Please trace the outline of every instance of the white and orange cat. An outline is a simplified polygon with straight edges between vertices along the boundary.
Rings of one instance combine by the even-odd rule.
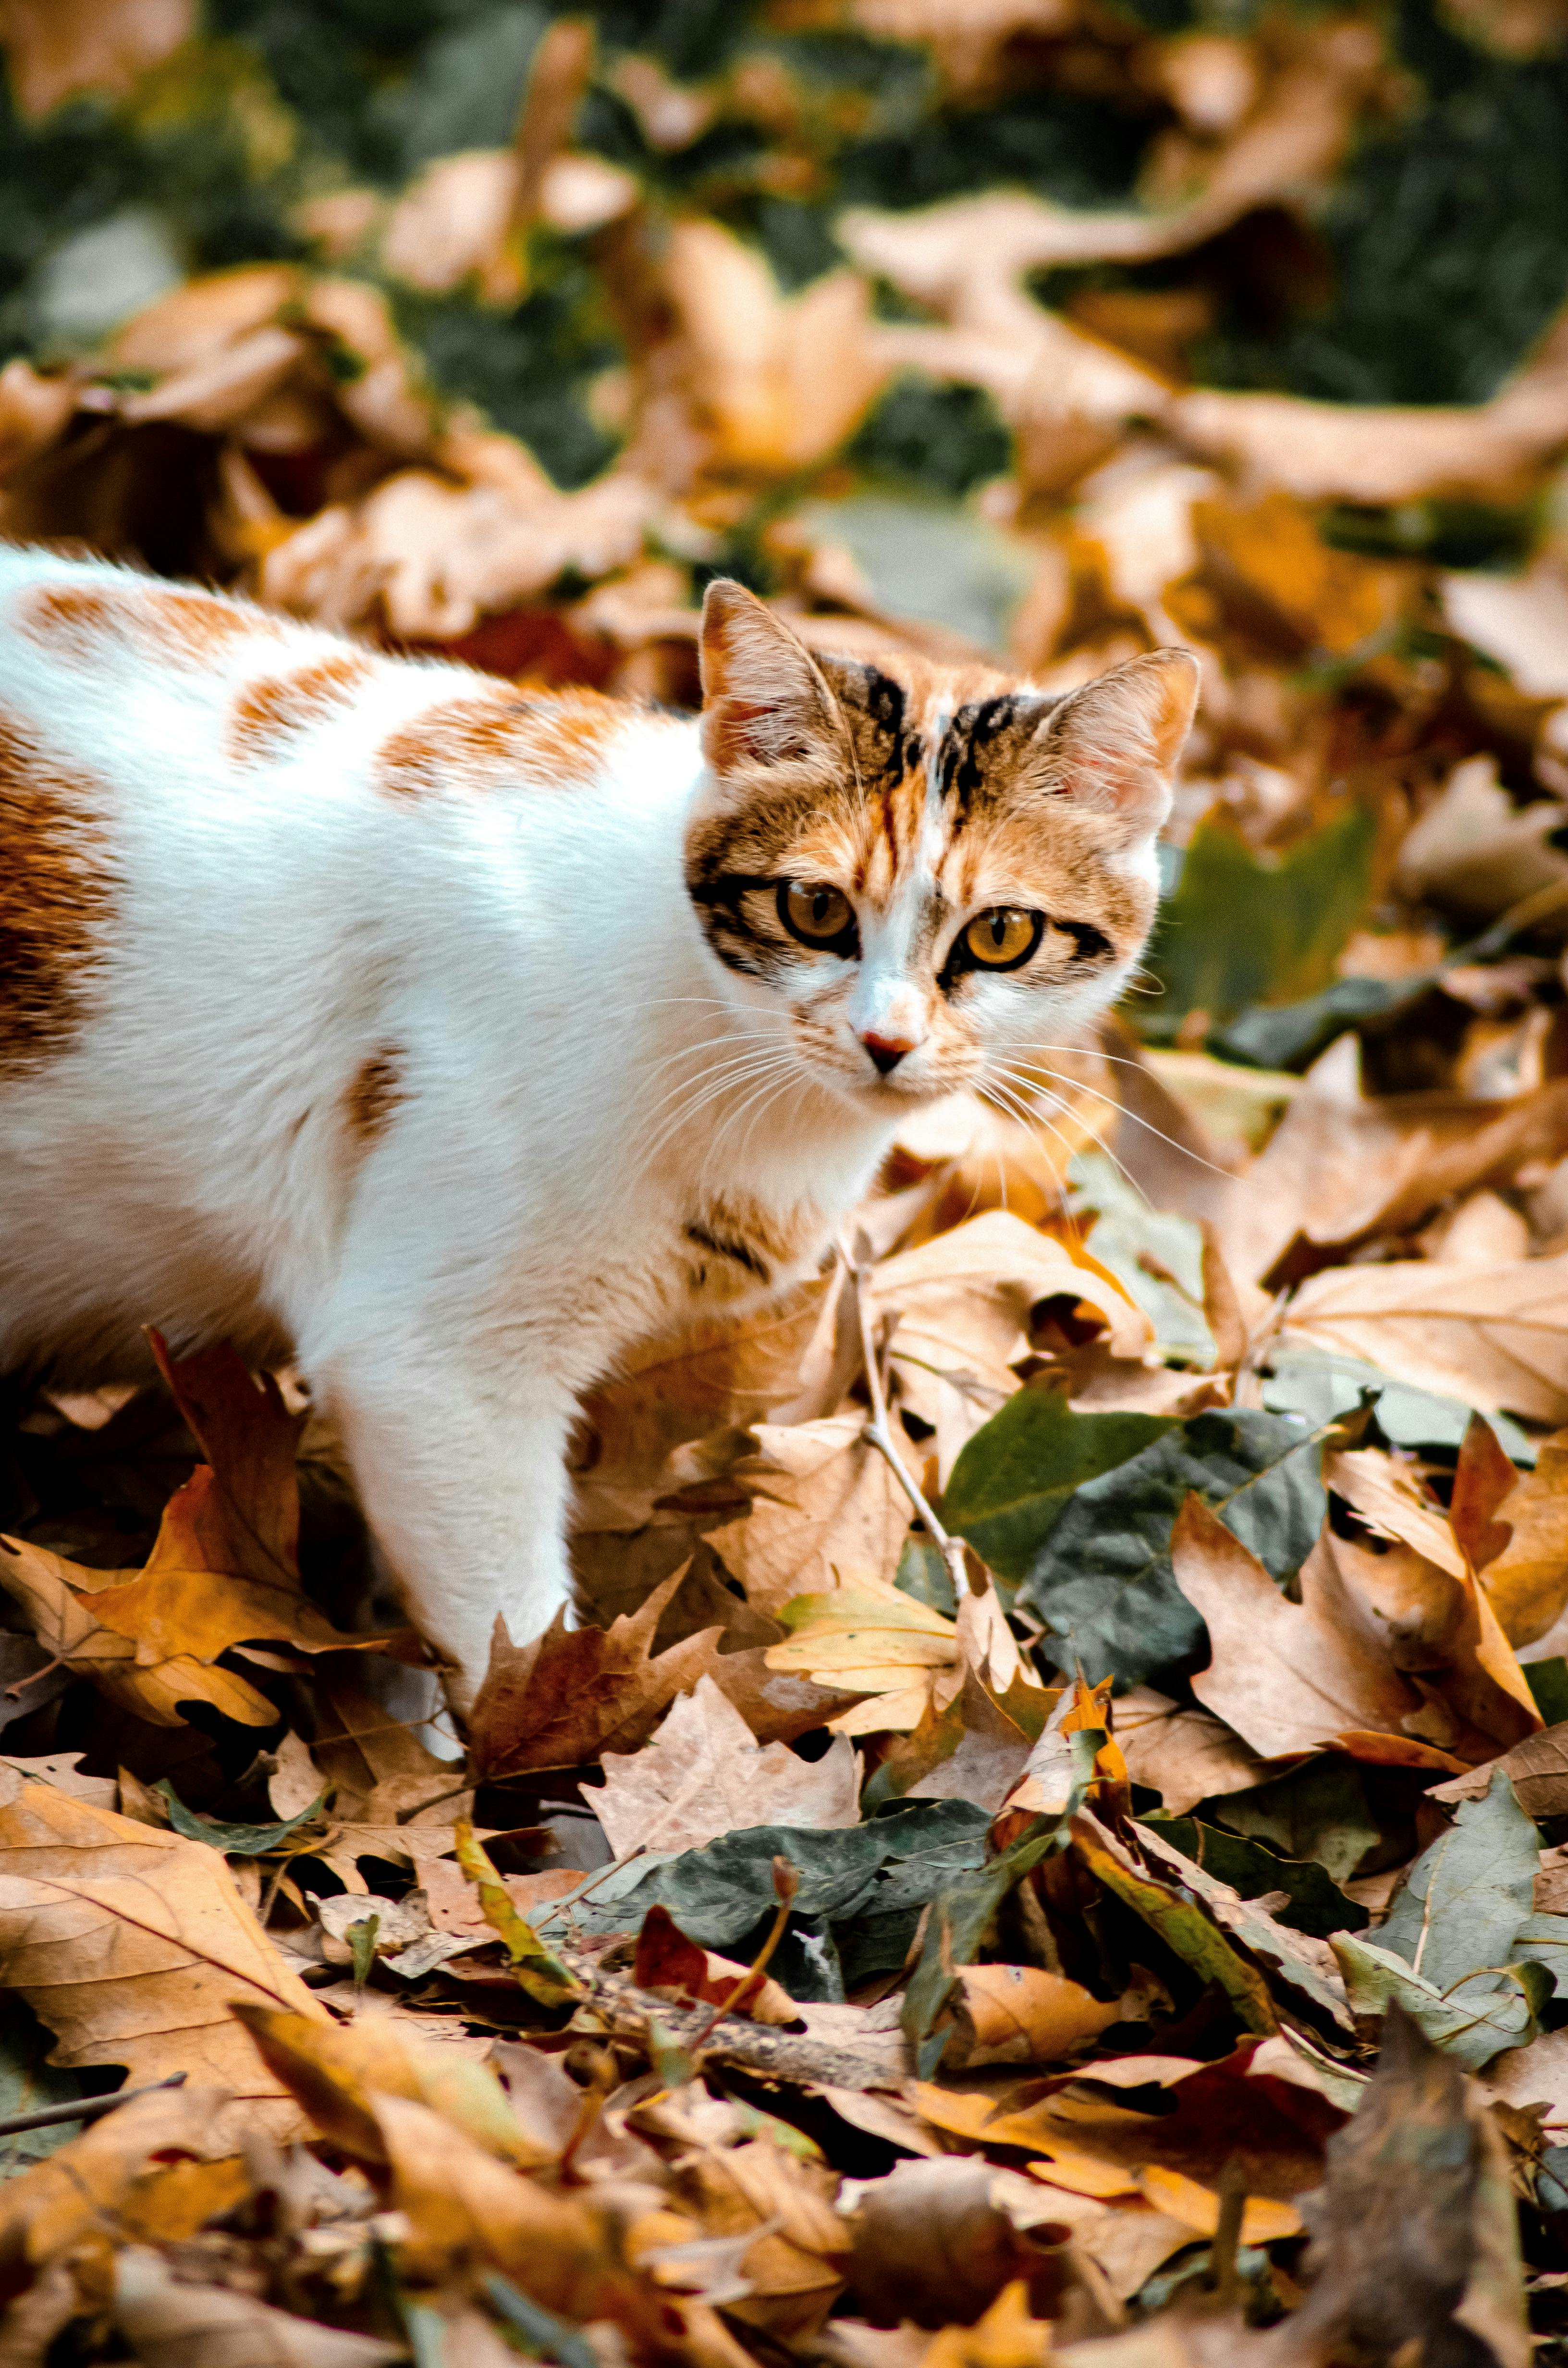
[[[252,607],[107,565],[0,552],[0,1367],[82,1381],[143,1370],[148,1322],[182,1349],[226,1335],[256,1363],[295,1356],[341,1429],[373,1532],[463,1707],[473,1698],[498,1612],[522,1640],[567,1601],[565,1447],[578,1396],[637,1338],[814,1273],[912,1106],[988,1080],[1104,1008],[1129,977],[1156,906],[1153,845],[1197,691],[1190,655],[1156,650],[1057,700],[985,671],[813,656],[776,614],[733,583],[714,584],[703,609],[701,721],[578,693],[537,694],[451,665],[385,657]]]

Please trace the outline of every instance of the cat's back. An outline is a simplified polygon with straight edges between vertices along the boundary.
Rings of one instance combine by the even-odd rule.
[[[176,1304],[146,1291],[146,1262],[156,1246],[174,1281],[211,1269],[192,1323],[233,1330],[233,1278],[268,1239],[327,1238],[358,1169],[344,1164],[340,1117],[392,1043],[443,1093],[482,1110],[496,1097],[484,1063],[516,1062],[538,975],[560,976],[563,867],[633,878],[638,866],[607,861],[606,822],[638,812],[642,734],[667,749],[668,731],[596,694],[538,694],[458,666],[379,653],[248,604],[103,563],[0,548],[0,1368],[36,1347],[78,1298],[79,1330],[120,1262],[127,1305]],[[658,759],[673,791],[682,763]]]

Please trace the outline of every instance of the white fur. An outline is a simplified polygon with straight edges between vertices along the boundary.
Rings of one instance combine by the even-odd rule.
[[[864,1095],[790,1067],[780,997],[726,971],[707,950],[683,884],[682,826],[704,780],[696,723],[634,712],[593,782],[394,798],[373,780],[377,748],[408,717],[474,689],[455,667],[381,658],[352,705],[275,762],[237,766],[225,741],[234,691],[248,678],[290,673],[344,647],[328,635],[257,616],[257,632],[189,670],[101,642],[87,665],[14,624],[17,599],[41,582],[79,582],[150,598],[163,588],[118,572],[14,551],[0,554],[0,709],[25,715],[111,814],[102,850],[118,876],[86,1027],[40,1068],[0,1077],[0,1371],[29,1364],[75,1377],[135,1367],[149,1322],[183,1348],[226,1335],[255,1360],[292,1350],[342,1429],[372,1530],[466,1704],[483,1671],[498,1611],[518,1639],[536,1634],[567,1599],[565,1443],[578,1395],[637,1338],[688,1316],[683,1228],[708,1195],[738,1189],[780,1216],[814,1207],[809,1249],[783,1282],[812,1270],[841,1217],[866,1190],[908,1099],[869,1080]],[[361,1158],[345,1128],[344,1095],[368,1055],[403,1047],[408,1099]],[[900,920],[886,933],[866,1008],[897,1001]]]

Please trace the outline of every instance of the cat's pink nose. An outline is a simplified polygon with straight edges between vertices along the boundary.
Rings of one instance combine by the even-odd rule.
[[[883,1076],[887,1076],[914,1047],[912,1040],[883,1036],[867,1030],[861,1037],[861,1041],[877,1069]]]

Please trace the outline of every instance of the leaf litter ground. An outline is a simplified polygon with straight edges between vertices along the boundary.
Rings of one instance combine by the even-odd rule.
[[[574,1548],[588,1624],[497,1641],[488,1684],[460,1737],[375,1573],[342,1454],[301,1375],[157,1351],[157,1386],[6,1397],[0,1568],[0,2357],[7,2362],[561,2362],[561,2368],[1011,2368],[1527,2360],[1568,2349],[1568,582],[1558,468],[1568,433],[1562,279],[1491,268],[1496,238],[1551,199],[1517,176],[1561,113],[1561,12],[1543,1],[1209,27],[1010,0],[776,0],[716,30],[694,12],[437,7],[326,38],[326,10],[71,3],[7,12],[11,159],[0,165],[0,531],[83,541],[398,647],[437,647],[508,677],[691,703],[700,586],[738,571],[821,645],[998,654],[1052,689],[1175,639],[1204,663],[1203,705],[1163,851],[1168,897],[1144,978],[1103,1031],[908,1128],[834,1272],[767,1315],[654,1344],[583,1408]],[[1430,193],[1464,170],[1502,214],[1434,239]]]

